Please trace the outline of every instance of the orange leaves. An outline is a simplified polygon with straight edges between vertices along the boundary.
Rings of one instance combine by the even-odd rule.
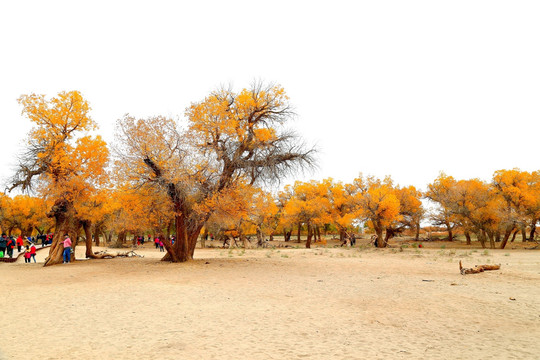
[[[283,220],[287,223],[309,223],[322,225],[329,222],[329,212],[330,204],[328,196],[328,189],[327,184],[314,181],[306,182],[302,182],[296,181],[292,189],[292,196],[285,205],[283,209]]]
[[[264,89],[256,86],[249,89],[244,89],[239,93],[223,89],[215,92],[200,103],[194,103],[187,109],[186,114],[190,123],[190,130],[200,137],[200,145],[212,144],[216,147],[218,143],[232,141],[243,142],[247,150],[255,148],[276,139],[275,129],[273,127],[276,122],[280,122],[280,115],[289,112],[288,98],[285,94],[284,89],[279,86],[270,86]]]
[[[421,198],[422,194],[412,186],[403,188],[394,185],[390,177],[381,180],[371,177],[364,178],[362,176],[354,180],[352,184],[343,184],[330,179],[326,179],[322,181],[296,182],[293,187],[286,187],[284,191],[280,193],[278,198],[282,208],[282,215],[281,219],[283,226],[290,226],[299,223],[321,225],[333,224],[339,231],[346,231],[354,225],[363,222],[369,223],[378,231],[382,231],[387,228],[392,228],[394,232],[399,231],[404,227],[415,227],[423,213]]]
[[[13,186],[22,185],[25,189],[34,176],[41,176],[48,186],[42,189],[57,196],[64,196],[72,201],[80,194],[95,185],[98,178],[104,174],[104,169],[108,160],[108,149],[101,137],[80,136],[86,132],[95,129],[96,125],[89,115],[90,108],[88,103],[78,91],[62,92],[48,101],[43,95],[30,94],[21,96],[18,101],[23,107],[22,112],[36,125],[30,133],[28,154],[18,172],[22,178]]]
[[[515,169],[510,170],[500,170],[495,172],[493,178],[493,185],[497,193],[501,195],[505,200],[508,203],[515,207],[519,211],[523,212],[527,208],[536,207],[539,201],[538,198],[538,184],[535,183],[533,174]]]
[[[370,181],[367,190],[360,198],[360,206],[363,217],[382,227],[388,227],[394,222],[399,220],[400,208],[400,203],[394,192],[394,189],[377,181]]]
[[[269,142],[270,142],[275,139],[275,130],[273,129],[269,129],[264,128],[260,129],[255,129],[254,132],[254,136],[256,140],[262,143]]]
[[[19,102],[23,107],[23,114],[25,115],[41,129],[46,131],[38,131],[39,135],[45,135],[52,139],[59,141],[64,140],[70,137],[77,131],[83,131],[94,130],[96,125],[89,115],[90,108],[88,103],[78,91],[62,92],[47,102],[44,95],[35,95],[37,94],[24,95],[19,98]]]
[[[1,213],[2,213],[1,219],[2,229],[5,232],[8,228],[17,229],[30,236],[34,228],[39,228],[43,230],[50,229],[53,225],[52,220],[46,216],[46,214],[50,205],[43,199],[26,195],[18,195],[13,198],[3,195],[0,200]]]
[[[509,235],[512,230],[520,227],[524,229],[527,225],[535,226],[540,214],[540,200],[538,188],[538,178],[536,173],[530,173],[515,169],[510,170],[501,170],[494,172],[492,183],[487,183],[478,179],[462,180],[457,181],[443,174],[429,185],[428,197],[440,205],[439,214],[444,214],[445,218],[461,225],[467,229],[476,232],[483,245],[486,234],[489,238],[492,247],[494,247],[493,237],[497,234],[506,234],[501,246],[505,245]]]

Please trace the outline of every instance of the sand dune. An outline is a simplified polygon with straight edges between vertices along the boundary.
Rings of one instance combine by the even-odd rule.
[[[71,264],[44,268],[39,264],[26,264],[22,261],[12,264],[0,264],[4,284],[2,294],[4,307],[0,359],[366,359],[536,359],[540,353],[540,258],[538,251],[491,251],[486,256],[482,251],[411,249],[400,252],[393,250],[323,249],[239,250],[205,249],[196,251],[197,260],[182,265],[159,262],[161,254],[151,247],[138,250],[145,258],[81,261]],[[469,266],[482,263],[502,263],[502,270],[463,276],[458,271],[458,260]],[[85,247],[77,247],[81,258]],[[37,258],[42,261],[45,255],[42,251]]]

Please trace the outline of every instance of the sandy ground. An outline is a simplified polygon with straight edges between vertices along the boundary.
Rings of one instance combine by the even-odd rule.
[[[540,352],[540,252],[521,250],[484,250],[408,249],[404,251],[346,248],[236,250],[206,249],[196,251],[197,261],[181,264],[158,262],[162,254],[149,246],[138,251],[144,258],[80,261],[70,264],[43,268],[42,264],[0,263],[3,284],[1,296],[3,308],[0,349],[0,359],[396,359],[538,359]],[[458,271],[459,259],[466,265],[502,263],[502,270],[463,276]],[[40,262],[46,254],[45,250],[37,254]],[[82,256],[85,247],[78,247],[77,252]]]

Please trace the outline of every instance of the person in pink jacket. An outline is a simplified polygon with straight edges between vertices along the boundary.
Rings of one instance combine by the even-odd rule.
[[[69,234],[65,234],[63,244],[64,248],[63,255],[63,262],[65,263],[69,263],[71,259],[71,249],[72,243],[68,235]]]

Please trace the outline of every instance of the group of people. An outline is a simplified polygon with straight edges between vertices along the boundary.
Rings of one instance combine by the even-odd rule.
[[[31,238],[24,239],[20,235],[16,240],[12,237],[7,237],[5,233],[0,238],[0,259],[7,255],[9,258],[13,258],[13,253],[16,246],[18,253],[24,252],[25,263],[26,262],[30,263],[32,258],[36,262],[35,256],[36,252],[36,248],[34,244],[31,240]]]
[[[156,236],[153,241],[155,246],[155,248],[160,250],[160,252],[165,252],[164,242],[163,241],[160,237]],[[145,237],[143,236],[138,236],[137,239],[137,246],[139,246],[144,245],[145,241]],[[175,237],[171,235],[170,240],[171,244],[175,244]],[[152,238],[149,234],[146,241],[150,243]]]
[[[36,262],[36,252],[37,250],[35,244],[36,239],[30,237],[26,238],[19,236],[16,240],[11,236],[8,237],[6,234],[2,234],[0,238],[0,258],[7,256],[13,258],[14,251],[16,246],[18,254],[24,252],[23,256],[26,263]],[[67,263],[71,261],[71,247],[72,245],[68,235],[66,234],[62,243],[64,245],[64,249],[63,253],[64,263]],[[52,243],[53,234],[38,235],[37,240],[41,240],[42,246],[43,247],[48,244]]]
[[[158,237],[156,237],[154,241],[155,247],[155,248],[160,250],[160,252],[165,252],[164,244],[162,239]],[[174,245],[175,241],[175,237],[171,235],[170,240],[171,245]]]

